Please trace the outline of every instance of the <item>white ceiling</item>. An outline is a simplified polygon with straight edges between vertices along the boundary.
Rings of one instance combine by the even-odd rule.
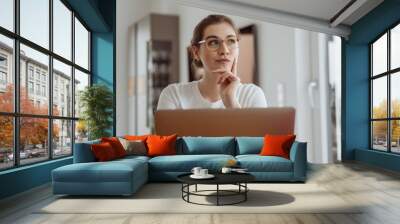
[[[236,15],[252,19],[293,27],[345,37],[349,36],[351,32],[351,25],[384,1],[382,0],[292,0],[177,0],[180,4],[192,7],[202,8],[208,10]],[[348,3],[352,4],[336,18],[335,15],[339,13]],[[335,20],[330,21],[335,17]]]
[[[348,4],[352,0],[221,0],[223,1],[232,2],[236,3],[260,8],[276,10],[282,12],[303,16],[309,17],[326,21],[330,21],[338,12]],[[355,11],[354,15],[350,16],[341,23],[347,25],[351,25],[355,22],[361,17],[367,13],[383,1],[384,0],[365,0],[365,2],[359,9]]]
[[[326,20],[330,20],[333,16],[349,3],[352,0],[224,0],[227,1],[259,7],[278,10],[279,11],[286,12],[309,17]]]

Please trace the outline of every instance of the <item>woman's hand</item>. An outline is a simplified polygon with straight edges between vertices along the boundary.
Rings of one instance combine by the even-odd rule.
[[[235,94],[238,87],[240,83],[240,79],[237,75],[237,68],[236,59],[235,59],[232,66],[232,70],[230,71],[229,71],[225,69],[219,69],[212,72],[218,73],[218,77],[217,82],[220,86],[220,91],[219,93],[222,100],[226,108],[240,108],[241,106],[236,98]]]

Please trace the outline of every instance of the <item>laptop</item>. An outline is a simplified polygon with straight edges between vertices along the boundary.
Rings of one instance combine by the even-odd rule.
[[[267,108],[251,108],[229,109],[196,109],[162,110],[156,111],[155,116],[155,130],[157,135],[165,135],[178,134],[178,136],[207,136],[211,137],[222,136],[263,136],[266,134],[293,134],[295,123],[295,109],[291,107],[269,107]]]

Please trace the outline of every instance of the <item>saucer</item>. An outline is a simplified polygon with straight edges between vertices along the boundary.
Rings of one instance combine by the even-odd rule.
[[[232,172],[237,173],[246,174],[250,173],[246,170],[233,170]]]
[[[190,178],[197,179],[210,179],[215,177],[215,176],[211,174],[203,175],[196,175],[192,174],[191,176],[190,174]]]

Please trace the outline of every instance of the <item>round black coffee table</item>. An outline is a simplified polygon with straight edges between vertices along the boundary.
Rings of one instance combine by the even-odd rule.
[[[187,202],[190,203],[202,205],[216,205],[214,204],[207,204],[197,203],[190,200],[190,196],[193,196],[216,197],[216,204],[217,206],[238,204],[247,200],[247,193],[249,190],[246,184],[255,180],[255,178],[253,175],[246,173],[230,173],[226,174],[218,173],[213,174],[215,177],[211,179],[194,179],[190,177],[191,173],[186,174],[178,175],[177,180],[183,184],[181,189],[182,193],[182,199]],[[241,196],[240,200],[229,203],[221,203],[220,201],[221,197],[228,197],[230,196]],[[196,185],[216,185],[216,190],[198,190]],[[234,185],[238,186],[238,190],[226,190],[220,189],[220,185]],[[190,191],[190,186],[195,185],[195,191]],[[214,192],[217,194],[204,194],[204,192]]]

